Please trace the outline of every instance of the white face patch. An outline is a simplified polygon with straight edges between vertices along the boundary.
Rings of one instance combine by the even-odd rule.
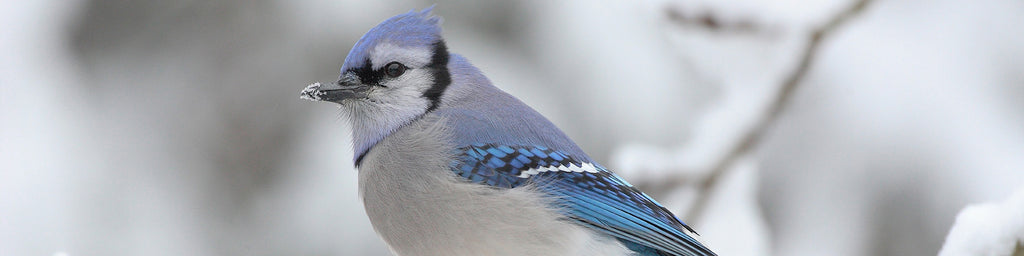
[[[365,98],[351,100],[342,102],[345,115],[353,125],[353,136],[357,152],[364,152],[389,134],[414,120],[425,113],[432,104],[431,100],[423,95],[435,84],[434,70],[427,67],[431,64],[434,50],[432,46],[405,47],[386,42],[381,42],[368,51],[368,57],[372,67],[355,67],[364,72],[370,71],[380,76],[380,80],[376,80],[364,85],[369,86],[365,92]],[[386,75],[385,66],[393,62],[398,62],[406,67],[405,71],[400,75],[393,77]],[[342,79],[356,80],[360,83],[368,83],[361,80],[357,73],[347,72]]]
[[[429,100],[423,97],[424,92],[433,86],[434,79],[430,71],[424,68],[431,63],[432,49],[425,47],[400,47],[394,44],[384,42],[374,47],[370,54],[372,69],[378,70],[389,63],[394,62],[400,63],[408,68],[402,75],[393,78],[389,77],[383,78],[380,82],[381,87],[374,87],[366,94],[370,103],[382,108],[389,109],[390,115],[396,115],[410,118],[423,113],[430,104]]]
[[[421,47],[403,48],[391,43],[383,42],[374,47],[369,56],[372,64],[372,69],[376,70],[391,62],[398,62],[410,68],[422,68],[430,64],[432,56],[432,49],[429,47]]]
[[[597,173],[598,171],[594,165],[590,163],[581,163],[578,167],[575,163],[571,163],[567,166],[560,165],[558,166],[550,166],[534,168],[521,172],[517,177],[522,178],[528,178],[541,173],[548,172],[580,172]]]
[[[432,71],[425,68],[431,63],[432,51],[428,48],[402,48],[392,44],[381,43],[371,51],[370,56],[373,70],[379,70],[385,65],[392,62],[399,62],[408,68],[404,73],[396,77],[384,77],[379,82],[380,86],[372,85],[366,93],[366,98],[343,103],[346,115],[353,125],[354,142],[357,146],[357,150],[364,150],[395,130],[426,112],[431,103],[429,99],[425,98],[424,94],[434,83]],[[346,75],[356,76],[350,73]]]
[[[380,82],[383,87],[375,87],[369,91],[367,95],[370,100],[376,103],[381,104],[393,105],[396,107],[404,109],[403,105],[409,105],[409,107],[423,107],[416,112],[422,112],[429,101],[423,97],[423,93],[433,85],[433,80],[432,75],[428,70],[420,69],[409,69],[403,75],[393,78],[387,78]]]

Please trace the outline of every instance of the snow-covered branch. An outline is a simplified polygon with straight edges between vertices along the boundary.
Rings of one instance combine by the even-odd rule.
[[[969,206],[960,211],[952,227],[938,256],[955,256],[996,255],[1017,256],[1024,255],[1024,216],[1024,187],[1016,191],[1009,199],[1000,203],[988,203]]]
[[[773,124],[785,110],[798,87],[814,63],[822,43],[870,4],[871,0],[857,0],[831,16],[824,16],[820,21],[777,26],[757,22],[747,19],[716,17],[713,12],[686,13],[675,5],[665,5],[663,11],[669,24],[669,36],[677,45],[676,50],[694,65],[695,72],[711,82],[717,82],[721,89],[719,97],[695,123],[689,140],[682,147],[668,150],[644,145],[631,145],[620,149],[613,159],[617,169],[629,175],[638,187],[667,203],[668,207],[680,212],[683,219],[694,226],[715,225],[703,235],[709,245],[724,255],[766,255],[770,253],[767,227],[758,205],[757,192],[758,164],[752,153]],[[716,246],[716,240],[730,242]],[[735,233],[744,233],[745,237],[736,237]]]
[[[798,64],[792,72],[786,76],[784,81],[775,94],[770,104],[737,143],[733,145],[729,154],[717,161],[710,173],[699,185],[699,190],[704,191],[696,200],[686,215],[692,221],[699,221],[702,213],[707,204],[710,191],[718,182],[721,176],[741,157],[748,154],[761,140],[772,124],[784,110],[791,98],[812,64],[823,40],[833,33],[843,24],[858,13],[862,12],[871,0],[858,0],[851,7],[837,15],[827,23],[813,32]],[[666,179],[666,181],[679,180],[683,179]],[[664,186],[673,184],[659,184]]]
[[[774,64],[790,64],[793,68],[781,76],[769,74],[758,82],[748,78],[723,83],[723,98],[695,127],[694,140],[677,154],[664,155],[669,159],[660,159],[661,166],[639,163],[631,156],[654,155],[653,150],[635,147],[627,148],[615,160],[629,169],[662,169],[656,179],[642,179],[636,184],[652,194],[663,194],[683,186],[692,185],[697,187],[698,194],[690,206],[685,218],[691,222],[698,222],[714,187],[720,182],[720,178],[734,166],[738,159],[750,154],[785,108],[815,60],[821,44],[844,24],[865,9],[872,0],[858,0],[835,15],[822,25],[810,31],[802,42],[783,42],[782,46],[801,45],[796,57],[787,57],[794,60],[775,60]],[[720,31],[736,33],[762,33],[761,28],[745,21],[728,23],[709,15],[689,17],[676,8],[666,7],[668,20],[678,26],[699,26],[711,31]],[[781,81],[775,85],[770,81]],[[761,85],[757,83],[770,83]]]

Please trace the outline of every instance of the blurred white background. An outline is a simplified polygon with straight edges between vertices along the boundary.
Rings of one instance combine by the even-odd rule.
[[[333,81],[348,50],[363,33],[390,16],[433,4],[425,1],[127,1],[41,0],[0,2],[0,255],[390,255],[369,225],[357,193],[348,128],[334,105],[298,100],[298,91],[313,81]],[[761,132],[761,141],[735,163],[710,192],[684,184],[672,189],[650,189],[652,195],[681,215],[688,213],[696,196],[711,195],[692,224],[721,255],[936,255],[959,210],[969,204],[1004,200],[1024,183],[1024,2],[1016,0],[876,0],[822,41],[813,62],[778,117]],[[845,1],[691,0],[669,1],[438,1],[434,12],[442,17],[449,49],[468,57],[498,85],[548,116],[600,162],[615,168],[634,184],[645,184],[718,158],[716,148],[729,147],[795,66],[809,32],[851,4]],[[708,174],[697,172],[683,178],[700,180]]]

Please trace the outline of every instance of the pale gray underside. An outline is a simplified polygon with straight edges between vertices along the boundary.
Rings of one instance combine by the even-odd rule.
[[[367,213],[374,228],[397,255],[406,256],[511,255],[614,255],[619,256],[631,253],[616,240],[560,219],[561,215],[535,190],[527,186],[511,189],[498,189],[462,181],[449,168],[449,162],[453,159],[450,127],[442,117],[431,113],[395,131],[381,141],[368,152],[359,171],[359,185]]]

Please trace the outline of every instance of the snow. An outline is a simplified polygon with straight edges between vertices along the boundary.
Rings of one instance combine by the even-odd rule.
[[[1024,187],[1021,187],[1012,195],[1004,201],[970,205],[961,210],[954,223],[938,256],[1012,255],[1019,245],[1024,243]]]
[[[876,1],[831,37],[824,40],[820,52],[781,120],[764,134],[766,139],[752,156],[760,182],[738,191],[758,189],[758,198],[747,205],[737,204],[725,212],[764,216],[772,255],[915,255],[937,251],[942,233],[954,211],[965,200],[990,199],[1019,185],[1024,178],[1020,128],[1021,112],[1006,108],[1019,93],[1020,75],[1002,69],[1006,63],[1020,63],[1022,48],[1006,46],[1021,42],[1021,33],[1012,33],[1012,24],[1021,25],[1019,1],[940,1],[926,5],[914,2]],[[802,49],[808,30],[851,2],[845,1],[822,1],[809,6],[777,1],[685,1],[657,1],[652,15],[663,15],[664,8],[676,8],[686,17],[712,16],[726,29],[706,29],[697,23],[665,27],[674,51],[689,62],[702,81],[719,89],[688,126],[677,129],[685,137],[668,147],[654,143],[633,142],[619,148],[613,156],[613,167],[636,185],[672,177],[693,185],[703,179],[713,163],[728,151],[775,92],[781,76],[791,69],[795,54]],[[691,209],[693,198],[707,192],[685,187],[655,197],[678,213]],[[731,243],[709,235],[706,240],[716,249],[732,251],[745,245]],[[731,230],[729,226],[697,223],[698,230]],[[751,30],[728,30],[729,26],[746,22],[753,24]],[[1001,96],[1007,92],[1019,92],[1013,96]],[[710,205],[723,203],[714,198]],[[703,216],[718,217],[722,212]]]
[[[70,54],[61,43],[66,37],[67,23],[75,13],[76,1],[5,1],[0,4],[0,107],[0,255],[49,255],[57,249],[74,247],[75,225],[79,208],[74,196],[81,191],[76,182],[95,170],[95,151],[87,146],[96,143],[89,135],[89,120],[81,116],[90,110],[79,95],[83,92],[74,83],[80,79],[74,66],[64,61]],[[28,26],[24,21],[36,17],[47,17]]]
[[[315,83],[311,84],[303,89],[300,93],[300,98],[312,101],[322,101],[321,96],[325,94],[319,90],[321,85],[320,81]]]

